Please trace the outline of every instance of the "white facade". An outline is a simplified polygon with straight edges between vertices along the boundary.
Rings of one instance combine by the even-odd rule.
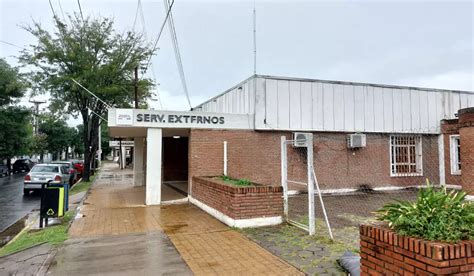
[[[251,114],[254,118],[255,130],[322,131],[363,132],[392,133],[431,133],[436,134],[440,132],[440,119],[455,119],[455,114],[459,109],[474,106],[474,92],[385,85],[292,78],[265,76],[257,75],[246,80],[223,93],[196,107],[195,111],[241,114]]]

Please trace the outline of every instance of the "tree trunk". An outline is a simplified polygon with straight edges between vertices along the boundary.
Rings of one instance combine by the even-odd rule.
[[[84,135],[83,139],[84,143],[84,170],[83,181],[89,181],[91,173],[91,165],[93,162],[95,153],[98,147],[98,129],[99,121],[96,115],[90,118],[89,119],[88,114],[87,109],[81,112],[83,117],[84,131]]]
[[[10,169],[12,169],[11,166],[11,157],[7,157],[7,167],[9,170],[8,174],[9,173],[10,175]]]

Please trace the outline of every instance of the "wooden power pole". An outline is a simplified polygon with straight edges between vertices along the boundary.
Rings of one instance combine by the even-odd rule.
[[[138,66],[136,66],[135,69],[135,83],[134,88],[135,104],[135,109],[138,109],[139,108],[138,97]]]

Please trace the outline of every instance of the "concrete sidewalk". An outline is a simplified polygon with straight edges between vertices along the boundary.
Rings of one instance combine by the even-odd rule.
[[[75,220],[70,230],[71,239],[60,250],[50,268],[51,274],[114,274],[136,272],[142,275],[155,274],[186,274],[191,273],[199,275],[220,274],[259,274],[288,275],[301,274],[298,270],[265,250],[239,233],[231,229],[198,208],[190,204],[159,206],[144,206],[144,188],[133,187],[131,171],[114,169],[115,164],[105,164],[81,211],[84,217]]]

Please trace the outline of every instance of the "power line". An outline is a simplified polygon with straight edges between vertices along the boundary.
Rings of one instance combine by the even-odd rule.
[[[256,74],[257,70],[257,50],[256,33],[256,11],[255,0],[254,0],[253,7],[253,37],[254,63],[254,75]]]
[[[28,50],[25,48],[12,43],[6,41],[0,40],[0,42],[11,46],[25,50]]]
[[[168,22],[172,40],[175,54],[176,61],[177,63],[181,81],[188,103],[191,109],[192,109],[192,105],[191,104],[188,90],[183,66],[182,61],[180,54],[178,41],[177,39],[176,30],[175,30],[173,17],[171,12],[170,13],[169,20]],[[164,0],[165,7],[166,9],[171,11],[171,10],[169,6],[169,0]]]
[[[77,0],[78,5],[81,17],[81,18],[84,24],[84,19],[82,9],[80,2],[80,0]]]
[[[136,11],[133,24],[132,30],[134,30],[136,25],[138,15],[140,6],[140,0],[138,0]]]
[[[61,0],[58,0],[59,7],[62,15],[63,20],[66,21],[62,7],[61,2]]]
[[[165,18],[163,22],[157,37],[154,43],[154,45],[152,49],[152,53],[153,52],[157,49],[157,45],[163,31],[165,25],[170,15],[172,7],[174,4],[174,0],[173,0],[169,8]],[[151,54],[146,64],[144,71],[146,72],[151,61],[152,56]]]
[[[143,34],[144,34],[146,38],[147,35],[146,24],[143,9],[143,7],[140,0],[138,0],[138,4],[137,9],[139,9],[141,22],[143,30]],[[160,109],[163,109],[163,105],[161,99],[160,93],[157,89],[156,93],[157,99],[160,106]],[[150,66],[151,68],[152,78],[156,83],[156,76],[154,66],[153,62],[152,64],[151,62]]]

